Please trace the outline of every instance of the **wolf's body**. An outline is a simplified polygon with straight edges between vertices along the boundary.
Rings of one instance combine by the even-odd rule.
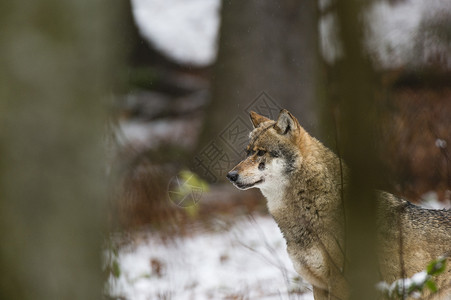
[[[349,294],[349,288],[342,272],[344,261],[344,220],[342,206],[342,172],[346,172],[346,166],[340,166],[340,159],[317,140],[309,135],[288,111],[282,110],[276,122],[252,112],[251,119],[255,129],[251,132],[247,158],[241,162],[228,174],[228,178],[239,188],[244,189],[258,187],[266,198],[269,211],[277,223],[285,238],[288,252],[296,270],[301,276],[312,284],[315,299],[346,299]],[[381,279],[389,283],[401,278],[402,274],[408,276],[425,269],[429,262],[441,256],[449,255],[451,250],[451,210],[426,210],[387,193],[379,192],[378,230],[381,244],[380,269]],[[449,259],[448,266],[444,274],[437,277],[437,285],[440,291],[430,299],[449,299],[451,292],[451,271]]]

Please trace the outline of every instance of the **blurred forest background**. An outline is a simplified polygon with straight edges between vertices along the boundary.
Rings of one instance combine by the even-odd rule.
[[[368,165],[367,178],[378,181],[376,186],[415,202],[437,200],[429,205],[447,205],[451,198],[451,165],[449,147],[451,143],[451,1],[399,0],[371,1],[362,6],[351,0],[350,11],[334,1],[299,1],[137,0],[123,2],[98,0],[90,2],[41,0],[30,3],[8,0],[0,4],[1,127],[0,199],[0,299],[97,299],[106,276],[119,278],[123,272],[117,259],[119,246],[131,242],[122,236],[121,242],[101,239],[104,232],[156,231],[166,236],[194,236],[192,224],[201,222],[203,227],[212,229],[239,216],[266,215],[265,201],[257,190],[239,191],[225,181],[225,174],[242,158],[250,126],[248,111],[253,110],[274,119],[282,107],[288,109],[310,133],[350,161],[354,153],[346,147],[348,128],[366,126],[366,119],[376,120],[377,128],[367,137],[354,141],[355,151],[366,151],[370,139],[377,141],[377,149],[366,156],[379,166]],[[356,32],[346,31],[346,14],[355,12],[365,20]],[[162,277],[164,266],[160,259],[150,259],[150,276]],[[98,253],[106,248],[114,253],[105,264]],[[343,101],[343,95],[352,95],[362,102]],[[111,295],[116,299],[142,299],[138,297]],[[95,268],[106,264],[104,274]],[[345,122],[346,116],[353,116],[351,124]],[[172,298],[163,292],[160,299]],[[370,81],[369,89],[359,89]]]
[[[334,99],[339,81],[340,50],[334,35],[334,6],[326,1],[320,1],[320,8],[315,1],[288,1],[284,4],[247,1],[243,3],[228,2],[212,4],[204,4],[209,13],[202,21],[193,21],[189,7],[195,8],[202,7],[201,1],[180,5],[181,16],[173,14],[174,19],[163,19],[176,11],[169,3],[159,6],[151,1],[136,1],[134,7],[136,25],[130,14],[131,30],[128,43],[132,46],[128,75],[128,94],[117,101],[118,125],[122,132],[122,153],[135,164],[129,171],[142,171],[138,166],[142,160],[156,168],[154,177],[165,182],[180,170],[187,168],[210,183],[223,183],[226,172],[242,158],[250,125],[246,113],[252,109],[274,119],[282,107],[292,112],[309,132],[333,149],[337,148],[339,100],[321,101],[325,96]],[[364,49],[371,58],[374,71],[373,81],[376,86],[373,97],[380,121],[376,138],[381,146],[379,154],[387,179],[382,188],[417,203],[424,196],[435,196],[441,201],[450,201],[451,171],[448,146],[451,138],[450,71],[450,42],[449,3],[436,1],[423,13],[424,3],[420,1],[376,1],[370,7],[367,42]],[[207,161],[203,151],[210,151],[212,142],[226,156],[222,162]],[[146,198],[129,205],[127,209],[143,214],[152,211]],[[141,11],[154,9],[169,10],[160,17],[162,24],[149,21]],[[132,217],[130,221],[124,216],[123,222],[139,222],[150,217],[136,218],[136,214],[120,208],[120,212]],[[197,26],[208,24],[219,27],[218,37],[205,29],[199,31]],[[171,21],[175,24],[171,32],[156,29]],[[207,18],[218,18],[221,13],[221,26]],[[203,55],[202,47],[213,49]],[[166,192],[163,188],[161,195],[165,204]],[[211,164],[205,169],[199,161]]]

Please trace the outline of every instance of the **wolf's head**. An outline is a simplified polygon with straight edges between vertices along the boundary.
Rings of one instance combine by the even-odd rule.
[[[300,125],[294,116],[286,110],[282,109],[276,122],[254,112],[249,113],[254,128],[250,135],[250,141],[246,149],[247,157],[236,166],[227,174],[227,178],[239,189],[247,189],[253,187],[259,187],[263,192],[266,190],[276,191],[281,189],[287,184],[290,174],[295,170],[299,168],[302,162],[301,145],[305,139],[308,139],[308,135]]]

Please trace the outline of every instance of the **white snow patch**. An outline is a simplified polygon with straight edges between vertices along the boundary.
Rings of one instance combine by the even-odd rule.
[[[387,293],[389,297],[393,297],[395,295],[400,295],[409,296],[408,293],[409,290],[414,287],[419,287],[424,285],[426,281],[432,277],[425,271],[420,272],[416,273],[410,278],[406,278],[397,280],[390,285],[385,282],[379,282],[375,287],[382,292]],[[415,298],[419,298],[422,294],[415,292],[411,296]]]
[[[227,230],[216,233],[200,233],[191,237],[177,238],[173,241],[162,243],[157,236],[150,236],[135,247],[126,246],[119,249],[118,258],[121,274],[119,278],[109,277],[109,294],[114,297],[120,296],[133,300],[156,299],[162,296],[168,296],[172,299],[222,299],[228,296],[241,296],[252,299],[290,299],[290,291],[295,289],[305,291],[305,293],[296,293],[296,299],[313,300],[310,286],[305,283],[293,280],[298,277],[287,254],[284,240],[276,224],[270,217],[265,216],[252,219],[242,219]],[[152,270],[151,260],[158,261],[161,266],[160,274]]]
[[[163,144],[172,144],[184,147],[190,148],[194,147],[197,136],[198,129],[200,125],[200,120],[192,118],[194,119],[160,119],[149,122],[136,120],[123,120],[119,121],[119,125],[116,129],[116,135],[118,140],[121,145],[131,145],[137,149],[143,149],[156,148]]]
[[[369,29],[369,36],[367,42],[367,46],[369,51],[384,67],[404,65],[413,58],[414,39],[418,31],[418,28],[422,17],[422,13],[421,9],[423,0],[407,0],[395,5],[382,1],[375,1],[366,16]]]
[[[440,139],[436,139],[435,143],[436,147],[444,149],[447,147],[447,143],[446,140]]]
[[[422,272],[417,273],[412,276],[408,282],[410,286],[411,285],[413,284],[419,286],[423,285],[426,280],[427,280],[428,276],[426,271],[422,271]]]
[[[219,13],[221,2],[220,0],[132,0],[134,17],[141,33],[145,37],[158,49],[173,59],[181,63],[187,63],[202,66],[210,64],[215,60],[217,49],[217,35],[219,24]]]
[[[438,200],[438,196],[435,191],[431,191],[426,193],[421,196],[421,202],[418,204],[421,206],[428,209],[451,209],[451,199],[450,201],[451,195],[451,191],[447,191],[445,199],[446,200],[441,202]]]
[[[438,63],[445,68],[451,68],[451,43],[448,29],[451,25],[451,0],[406,0],[395,3],[380,0],[372,2],[365,14],[366,32],[365,46],[377,65],[385,69],[396,68],[404,66],[411,66],[426,65],[432,62]],[[328,13],[320,19],[321,49],[326,62],[333,63],[343,55],[340,44],[336,42],[337,24],[335,17],[332,13]]]
[[[319,25],[319,31],[320,35],[319,39],[323,57],[326,62],[332,63],[339,59],[343,57],[343,52],[342,45],[338,37],[339,32],[338,27],[338,22],[335,14],[330,13],[321,18]]]

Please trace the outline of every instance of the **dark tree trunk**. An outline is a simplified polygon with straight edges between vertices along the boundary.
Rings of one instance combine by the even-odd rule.
[[[105,177],[105,100],[111,93],[117,71],[118,54],[121,50],[117,26],[117,2],[97,0],[91,1],[70,0],[61,2],[49,0],[29,1],[4,0],[0,5],[0,89],[2,99],[0,145],[0,299],[100,299],[104,288],[101,257],[104,228],[106,182]]]
[[[206,143],[212,139],[236,116],[240,114],[263,92],[267,93],[280,107],[289,109],[311,133],[316,131],[315,107],[314,102],[316,71],[317,36],[316,27],[316,1],[286,1],[282,2],[253,0],[251,1],[223,1],[218,57],[214,73],[212,92],[212,99],[205,122],[205,129],[201,143]]]
[[[350,170],[348,181],[343,183],[347,192],[344,196],[345,225],[346,238],[345,245],[346,264],[343,271],[349,283],[351,291],[350,299],[376,299],[377,295],[375,285],[378,281],[376,226],[376,188],[380,187],[382,174],[377,145],[379,141],[377,133],[378,115],[378,109],[375,102],[378,81],[368,57],[364,52],[363,42],[364,26],[360,17],[365,7],[361,1],[352,0],[339,2],[335,8],[339,33],[339,39],[343,48],[343,56],[329,69],[328,84],[328,103],[324,106],[329,112],[325,117],[324,123],[335,123],[336,129],[328,128],[337,132],[336,147],[338,153],[342,155]]]

